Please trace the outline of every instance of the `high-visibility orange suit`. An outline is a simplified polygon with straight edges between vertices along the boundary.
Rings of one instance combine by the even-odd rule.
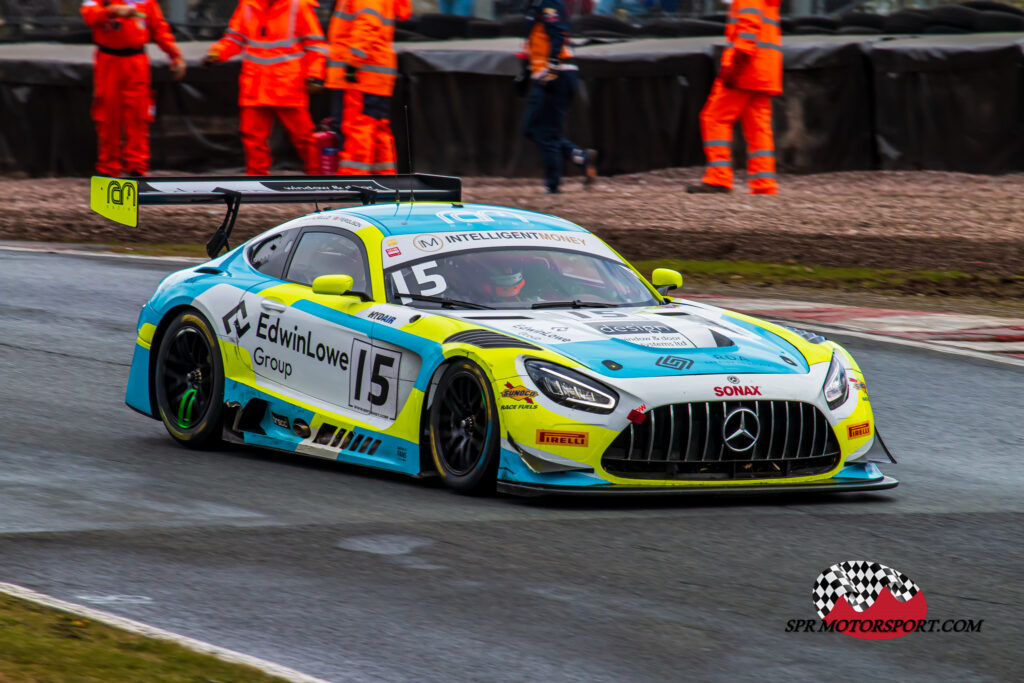
[[[391,99],[397,75],[397,57],[393,45],[395,21],[408,19],[411,15],[411,0],[338,0],[328,28],[330,51],[327,66],[326,88],[344,90],[341,133],[344,139],[344,146],[340,155],[338,173],[345,175],[373,173],[378,174],[396,174],[393,137],[390,122]]]
[[[92,29],[94,42],[97,48],[94,60],[94,94],[92,114],[96,127],[98,142],[97,174],[119,177],[123,171],[135,175],[145,175],[150,169],[149,126],[153,119],[150,63],[145,51],[145,45],[152,40],[167,54],[177,77],[183,76],[185,63],[156,0],[84,0],[80,12],[86,24]]]
[[[314,9],[319,4],[314,0],[241,0],[233,15],[223,38],[211,47],[206,62],[225,61],[242,52],[243,60],[240,77],[240,130],[246,158],[246,174],[251,175],[267,175],[272,161],[268,141],[276,118],[284,125],[308,173],[319,173],[319,164],[313,140],[314,127],[309,110],[309,90],[312,84],[323,83],[327,46]]]
[[[732,134],[735,122],[741,120],[747,147],[748,184],[751,194],[776,194],[775,156],[771,122],[771,97],[781,94],[783,61],[779,10],[780,0],[734,0],[729,10],[725,34],[728,44],[722,56],[720,72],[701,114],[702,137],[707,163],[703,179],[704,191],[713,188],[733,188],[733,174],[731,154]]]

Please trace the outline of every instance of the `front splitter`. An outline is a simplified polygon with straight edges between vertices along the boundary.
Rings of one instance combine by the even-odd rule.
[[[497,481],[497,492],[529,497],[549,495],[584,496],[606,496],[615,495],[634,496],[703,495],[771,495],[782,493],[841,493],[886,490],[896,487],[899,481],[891,477],[883,476],[882,478],[868,481],[860,479],[829,480],[825,482],[802,484],[774,484],[743,486],[684,486],[662,487],[594,486],[581,487],[547,486],[538,484]]]

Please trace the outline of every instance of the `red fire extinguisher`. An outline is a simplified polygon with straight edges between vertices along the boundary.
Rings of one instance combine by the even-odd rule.
[[[319,159],[320,174],[325,175],[336,175],[338,170],[339,135],[333,130],[321,130],[313,134],[314,141],[318,151]]]

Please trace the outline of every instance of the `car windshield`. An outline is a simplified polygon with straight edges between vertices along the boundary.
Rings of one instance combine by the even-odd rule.
[[[389,301],[427,308],[493,308],[498,309],[649,306],[659,303],[650,290],[632,270],[620,261],[577,251],[542,248],[501,248],[469,250],[419,259],[385,271]]]

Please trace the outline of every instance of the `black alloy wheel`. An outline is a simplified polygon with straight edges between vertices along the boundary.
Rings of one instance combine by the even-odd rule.
[[[157,354],[154,372],[154,382],[159,416],[171,436],[185,446],[195,448],[211,446],[220,441],[223,415],[223,365],[216,337],[206,319],[197,311],[189,310],[178,314],[169,326],[161,341]]]
[[[493,490],[499,457],[500,424],[493,395],[484,371],[476,364],[464,358],[451,363],[439,381],[430,410],[429,435],[431,453],[437,470],[449,487],[460,492],[479,492]]]

